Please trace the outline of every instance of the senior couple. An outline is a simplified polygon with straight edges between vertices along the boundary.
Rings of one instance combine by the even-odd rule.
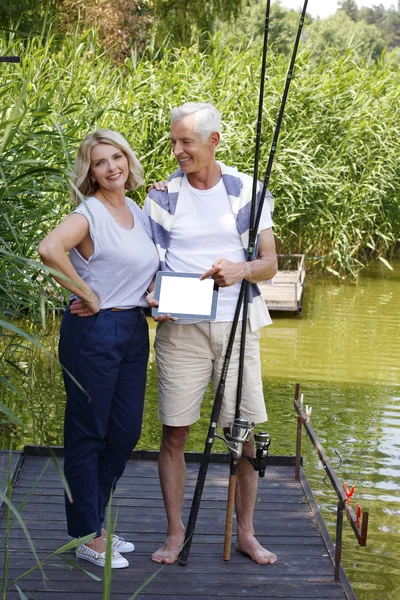
[[[64,368],[67,399],[64,430],[65,474],[73,499],[72,503],[66,498],[67,533],[74,539],[95,533],[94,539],[76,548],[77,557],[104,567],[107,533],[103,527],[107,503],[140,436],[144,401],[149,343],[144,307],[156,305],[153,293],[155,273],[159,270],[199,273],[213,278],[220,287],[216,319],[212,321],[171,321],[168,315],[158,318],[155,346],[159,388],[159,418],[163,424],[159,463],[159,474],[168,522],[167,540],[151,557],[156,563],[174,563],[185,539],[182,513],[186,472],[184,450],[191,426],[199,418],[202,399],[210,379],[215,387],[218,383],[242,278],[252,283],[243,386],[242,417],[258,424],[267,418],[263,394],[257,329],[270,323],[268,312],[255,283],[274,277],[277,267],[270,209],[266,201],[259,227],[259,248],[256,261],[246,262],[246,235],[249,225],[252,178],[215,159],[215,152],[220,140],[220,114],[212,104],[187,103],[171,112],[171,146],[179,167],[169,178],[168,186],[154,183],[142,210],[125,195],[125,190],[136,189],[142,182],[143,170],[128,142],[118,132],[99,130],[87,136],[79,147],[75,164],[72,196],[78,207],[39,244],[39,253],[44,263],[61,273],[54,278],[71,293],[70,303],[63,317],[60,332],[59,359]],[[241,459],[238,470],[236,495],[237,529],[236,549],[260,564],[275,563],[276,556],[261,546],[254,535],[253,516],[257,487],[257,474],[247,460]],[[228,427],[234,418],[240,338],[237,334],[219,422],[220,427]],[[124,555],[134,550],[133,543],[113,534],[111,563],[113,568],[123,568],[129,564]],[[252,439],[244,449],[246,454],[255,455]]]

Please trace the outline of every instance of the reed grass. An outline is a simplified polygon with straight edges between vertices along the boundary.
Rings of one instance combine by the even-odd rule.
[[[141,59],[134,55],[118,66],[96,47],[96,32],[89,30],[82,35],[72,34],[58,47],[51,36],[20,41],[12,34],[0,33],[1,54],[19,54],[22,64],[2,67],[0,83],[0,132],[3,136],[1,143],[0,176],[2,180],[0,234],[3,246],[18,255],[36,258],[36,244],[68,211],[68,179],[76,147],[85,134],[97,127],[110,127],[123,133],[131,142],[143,164],[147,183],[163,178],[175,168],[169,142],[169,108],[190,99],[212,101],[222,110],[224,126],[219,158],[251,174],[253,166],[254,137],[259,81],[260,51],[250,47],[222,46],[217,36],[206,53],[199,53],[196,48],[172,49],[166,46],[156,53],[151,47]],[[353,274],[373,255],[391,256],[400,238],[399,179],[400,67],[383,59],[376,63],[356,60],[355,51],[350,49],[345,56],[330,57],[316,64],[306,52],[300,53],[290,94],[270,186],[276,199],[275,230],[281,251],[305,252],[312,257],[324,257],[323,265],[340,275]],[[286,75],[287,58],[269,52],[260,175],[267,162],[273,129]],[[1,268],[2,283],[0,300],[5,301],[18,289],[18,309],[32,309],[38,297],[37,271],[6,262]],[[135,198],[143,201],[145,186]]]

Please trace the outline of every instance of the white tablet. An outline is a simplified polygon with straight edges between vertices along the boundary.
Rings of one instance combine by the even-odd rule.
[[[170,315],[182,319],[194,319],[211,320],[215,319],[216,315],[218,295],[218,286],[211,277],[204,280],[200,280],[200,274],[186,273],[163,272],[159,271],[156,276],[155,298],[159,303],[158,307],[152,307],[152,316]]]

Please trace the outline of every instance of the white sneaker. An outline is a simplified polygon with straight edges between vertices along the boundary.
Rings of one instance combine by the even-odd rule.
[[[76,557],[85,560],[89,561],[96,565],[104,568],[105,562],[106,552],[99,553],[84,544],[82,544],[76,548]],[[118,568],[124,568],[129,566],[129,562],[117,551],[113,550],[111,557],[111,568],[117,569]]]
[[[125,541],[123,538],[114,534],[112,538],[112,549],[117,551],[120,553],[129,553],[134,551],[135,550],[135,546],[133,543]]]

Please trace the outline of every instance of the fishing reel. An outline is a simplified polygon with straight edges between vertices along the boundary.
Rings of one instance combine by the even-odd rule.
[[[256,451],[256,457],[251,457],[243,453],[243,445],[249,438],[255,426],[254,422],[250,424],[247,420],[240,418],[236,418],[234,422],[230,427],[230,432],[225,434],[225,437],[216,434],[216,436],[224,441],[231,454],[233,460],[236,464],[242,456],[248,460],[258,472],[260,477],[264,477],[268,456],[269,449],[271,441],[268,433],[264,432],[256,433],[254,436]]]
[[[224,441],[231,454],[233,460],[236,464],[242,455],[243,445],[249,438],[251,433],[254,428],[255,424],[250,424],[246,419],[236,418],[233,424],[230,425],[230,432],[225,434],[225,437],[218,435],[216,436]]]
[[[258,471],[260,477],[264,477],[266,468],[269,450],[270,445],[271,441],[269,436],[267,432],[261,432],[254,435],[256,450],[256,458],[251,458],[246,456],[253,466],[256,471]]]

